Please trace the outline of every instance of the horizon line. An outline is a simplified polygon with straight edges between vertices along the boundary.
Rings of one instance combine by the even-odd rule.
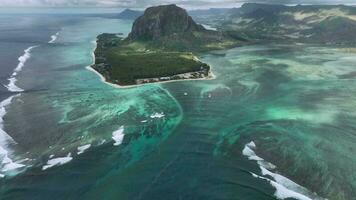
[[[44,6],[0,6],[0,9],[23,9],[27,8],[32,9],[72,9],[70,8],[77,9],[81,9],[79,8],[88,9],[132,9],[143,10],[150,7],[164,5],[173,5],[171,4],[157,4],[153,5],[149,5],[144,7],[126,6]],[[291,4],[269,3],[244,3],[238,4],[235,6],[232,5],[224,7],[225,6],[210,6],[212,7],[198,8],[202,6],[188,6],[177,4],[173,4],[189,10],[201,10],[218,8],[240,8],[242,5],[247,4],[255,4],[270,5],[274,5],[295,6],[356,6],[356,2],[354,3],[336,3],[334,4],[330,3],[324,4],[316,3],[318,4],[308,3]]]

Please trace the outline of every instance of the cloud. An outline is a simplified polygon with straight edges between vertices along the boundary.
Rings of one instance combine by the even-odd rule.
[[[113,7],[139,7],[143,8],[149,6],[161,4],[169,4],[174,3],[186,7],[228,7],[239,6],[244,3],[248,2],[282,4],[301,4],[299,3],[308,4],[356,4],[355,0],[0,0],[0,6],[4,7],[7,6],[22,6],[20,7],[28,6],[32,6],[59,7],[57,6],[65,7],[75,7],[90,6]]]

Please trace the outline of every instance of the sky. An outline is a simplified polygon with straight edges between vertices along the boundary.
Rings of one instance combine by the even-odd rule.
[[[133,8],[143,8],[154,5],[165,4],[169,4],[173,3],[181,6],[189,8],[210,7],[238,7],[242,4],[248,2],[279,4],[356,4],[356,0],[0,0],[0,7],[120,7],[124,8],[128,7]]]

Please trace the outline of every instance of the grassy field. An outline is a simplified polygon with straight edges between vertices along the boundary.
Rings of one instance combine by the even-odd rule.
[[[166,77],[189,72],[208,72],[210,68],[208,65],[197,60],[193,54],[189,52],[165,51],[157,49],[147,49],[143,43],[126,43],[116,36],[106,34],[106,35],[98,37],[98,46],[95,52],[96,56],[96,64],[92,67],[106,77],[107,81],[121,85],[130,85],[135,84],[137,79]]]

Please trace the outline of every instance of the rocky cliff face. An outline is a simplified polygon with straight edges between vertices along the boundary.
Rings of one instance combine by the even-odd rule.
[[[202,31],[205,29],[200,25],[196,24],[191,17],[187,14],[186,10],[183,9],[175,5],[162,5],[164,6],[151,7],[146,10],[143,15],[138,18],[134,23],[130,34],[128,39],[135,40],[158,40],[164,37],[177,36],[196,31]]]

